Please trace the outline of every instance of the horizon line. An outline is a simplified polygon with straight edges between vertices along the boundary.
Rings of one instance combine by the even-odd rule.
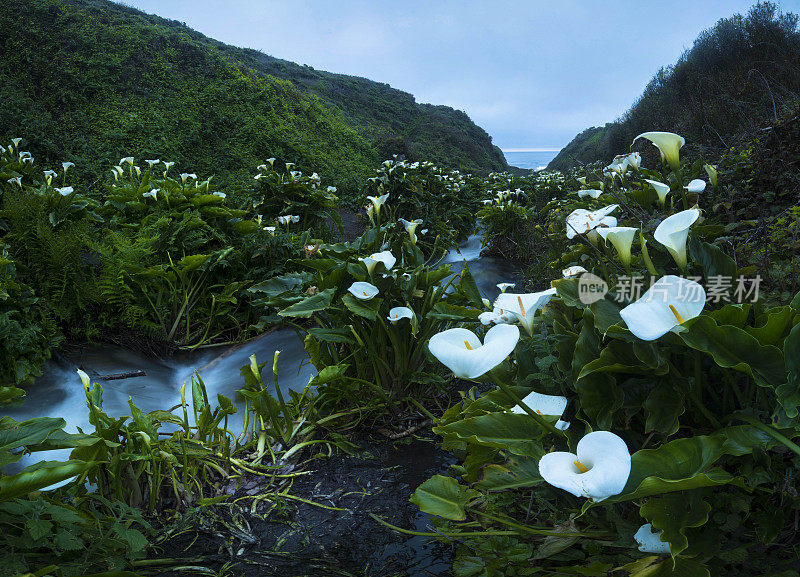
[[[516,147],[512,148],[501,148],[501,151],[505,153],[506,152],[558,152],[562,150],[562,148],[553,148],[531,147]]]

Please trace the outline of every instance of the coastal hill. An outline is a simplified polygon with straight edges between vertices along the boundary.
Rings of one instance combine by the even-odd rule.
[[[784,115],[793,114],[800,99],[800,34],[797,14],[781,13],[774,3],[762,2],[753,6],[746,15],[736,15],[721,20],[713,27],[701,33],[691,48],[685,51],[674,65],[659,69],[642,94],[622,117],[601,127],[588,128],[576,136],[547,167],[562,170],[578,164],[605,161],[628,149],[636,135],[653,130],[676,132],[686,138],[685,154],[701,153],[709,158],[718,157],[721,152],[750,140],[763,128],[777,124]]]
[[[353,190],[385,159],[400,153],[410,160],[430,160],[446,167],[480,173],[506,169],[505,159],[490,137],[464,113],[448,107],[417,103],[412,95],[363,78],[324,72],[266,55],[258,51],[233,47],[206,37],[182,24],[104,0],[6,0],[0,4],[0,129],[0,137],[24,137],[28,149],[41,160],[55,164],[67,159],[75,162],[79,178],[90,186],[99,172],[126,155],[175,160],[179,170],[215,176],[219,184],[251,182],[256,167],[270,157],[293,162],[303,171],[317,171],[330,183]]]

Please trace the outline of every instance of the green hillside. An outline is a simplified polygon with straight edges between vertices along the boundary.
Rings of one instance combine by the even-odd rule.
[[[0,137],[24,136],[28,148],[45,163],[72,160],[84,184],[93,185],[100,169],[126,155],[176,160],[178,169],[215,175],[219,183],[250,182],[256,166],[269,157],[295,162],[300,170],[320,172],[329,183],[354,190],[381,160],[400,153],[412,160],[429,159],[447,167],[483,172],[505,168],[505,159],[486,133],[461,112],[447,107],[417,104],[411,95],[362,78],[331,74],[217,42],[181,24],[102,0],[3,0],[0,8]]]
[[[672,65],[659,70],[633,105],[621,118],[604,126],[587,129],[576,136],[550,164],[549,168],[562,170],[580,163],[604,161],[627,149],[638,134],[652,130],[676,132],[686,138],[687,145],[682,153],[690,155],[700,153],[711,159],[734,145],[740,145],[753,138],[763,126],[776,124],[783,115],[791,111],[800,98],[800,34],[797,14],[781,13],[774,3],[762,2],[753,6],[746,15],[737,15],[721,20],[712,28],[701,33],[690,48]]]

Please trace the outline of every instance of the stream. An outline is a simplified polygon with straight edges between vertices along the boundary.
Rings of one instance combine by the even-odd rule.
[[[236,434],[242,429],[243,403],[236,391],[244,386],[240,370],[254,353],[258,361],[271,367],[274,351],[281,350],[278,366],[281,390],[302,390],[316,371],[309,361],[301,340],[293,329],[282,328],[237,345],[178,354],[166,359],[153,358],[124,348],[108,345],[92,346],[65,353],[48,362],[41,377],[28,389],[29,393],[22,405],[3,408],[2,413],[19,421],[39,416],[59,416],[67,420],[67,432],[91,432],[84,389],[75,369],[82,367],[90,374],[109,374],[135,370],[144,370],[147,376],[107,381],[103,381],[103,409],[109,416],[130,415],[129,398],[145,413],[179,404],[181,384],[187,384],[187,399],[194,373],[201,375],[213,406],[219,393],[233,400],[239,411],[229,417],[228,427]],[[369,456],[331,458],[312,476],[317,485],[308,489],[316,491],[328,476],[331,487],[346,486],[355,471],[363,471],[362,481],[371,478],[387,485],[378,491],[383,497],[356,504],[342,503],[349,508],[402,513],[396,523],[424,530],[430,518],[408,503],[408,497],[419,484],[433,474],[445,471],[453,461],[452,456],[437,449],[434,442],[416,443],[365,449]],[[347,531],[365,534],[364,542],[370,542],[369,551],[344,545],[370,558],[370,563],[386,566],[390,559],[400,556],[406,569],[415,566],[427,576],[449,570],[447,555],[434,553],[433,545],[424,537],[401,538],[384,528],[362,525],[350,527],[344,519],[334,519],[324,533],[318,536],[318,549],[330,551],[331,540],[338,535],[348,544]],[[476,233],[447,254],[442,262],[458,274],[466,263],[485,298],[493,299],[499,294],[496,283],[520,280],[516,268],[503,260],[481,256],[481,237]],[[7,469],[9,473],[42,460],[67,460],[69,450],[33,453]]]

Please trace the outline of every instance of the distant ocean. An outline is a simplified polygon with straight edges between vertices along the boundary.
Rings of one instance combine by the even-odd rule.
[[[521,168],[539,170],[545,168],[550,161],[557,155],[560,149],[540,148],[511,148],[502,150],[509,165]]]

